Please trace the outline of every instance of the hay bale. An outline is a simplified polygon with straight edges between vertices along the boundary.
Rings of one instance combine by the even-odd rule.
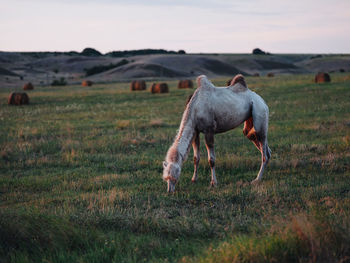
[[[31,82],[26,83],[23,87],[23,90],[33,90],[34,88],[34,87]]]
[[[192,89],[193,87],[193,81],[191,80],[180,80],[178,84],[178,89]]]
[[[151,87],[151,93],[168,93],[169,91],[167,83],[153,83]]]
[[[82,81],[82,86],[85,87],[92,86],[93,84],[93,82],[89,80],[86,80]]]
[[[10,94],[8,98],[8,105],[22,105],[29,104],[29,98],[27,94],[25,93],[16,93],[14,92]]]
[[[146,90],[146,82],[144,80],[140,80],[138,81],[132,81],[130,85],[130,87],[131,91],[144,90]]]
[[[320,72],[317,75],[316,73],[315,79],[315,83],[320,83],[331,82],[331,79],[329,74],[328,73]]]
[[[273,72],[272,74],[271,72],[267,74],[267,77],[274,77],[275,76]]]
[[[258,73],[254,73],[253,76],[256,77],[260,77],[260,74]]]

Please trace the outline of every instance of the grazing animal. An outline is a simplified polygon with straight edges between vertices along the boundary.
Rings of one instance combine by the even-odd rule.
[[[265,168],[271,156],[271,152],[267,141],[269,110],[267,105],[261,97],[247,88],[243,75],[238,74],[232,81],[230,86],[226,87],[215,87],[204,75],[197,77],[197,83],[198,87],[189,101],[183,114],[179,130],[172,145],[168,151],[163,166],[163,180],[167,182],[168,186],[168,192],[173,192],[180,176],[182,164],[186,160],[191,144],[194,152],[194,173],[192,178],[192,182],[197,181],[198,166],[200,159],[199,149],[200,141],[199,133],[204,133],[206,146],[208,154],[208,160],[211,170],[211,186],[216,186],[217,182],[215,171],[214,134],[228,131],[235,128],[244,122],[243,134],[250,140],[251,140],[261,153],[262,158],[259,172],[256,178],[253,182],[255,183],[261,180]]]

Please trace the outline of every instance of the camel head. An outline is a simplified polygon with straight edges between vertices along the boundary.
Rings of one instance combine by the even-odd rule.
[[[163,180],[167,182],[168,186],[167,187],[167,191],[170,193],[175,191],[175,186],[180,176],[181,168],[177,163],[169,162],[169,163],[165,161],[163,163]]]

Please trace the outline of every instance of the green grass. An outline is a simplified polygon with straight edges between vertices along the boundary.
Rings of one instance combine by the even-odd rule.
[[[162,162],[178,128],[187,97],[193,90],[177,90],[175,81],[169,82],[170,94],[152,94],[148,91],[130,92],[128,83],[96,85],[89,87],[74,86],[37,88],[29,92],[30,106],[8,106],[5,101],[11,90],[0,89],[0,262],[197,262],[332,261],[350,260],[350,80],[345,80],[345,74],[332,75],[332,84],[314,84],[312,75],[292,76],[280,76],[273,78],[247,78],[248,86],[264,98],[270,109],[269,145],[272,150],[272,157],[261,184],[256,186],[248,184],[257,176],[261,156],[251,142],[242,135],[242,127],[226,133],[216,135],[216,165],[218,188],[209,189],[210,171],[207,164],[205,147],[201,144],[201,158],[198,184],[191,184],[193,169],[191,152],[183,168],[180,182],[174,194],[166,194],[166,184],[161,180]],[[227,79],[217,79],[214,84],[223,85]]]

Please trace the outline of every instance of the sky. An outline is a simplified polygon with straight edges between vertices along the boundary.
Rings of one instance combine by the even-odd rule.
[[[104,53],[116,50],[126,50],[152,48],[157,49],[178,50],[182,49],[189,53],[249,53],[257,47],[272,53],[350,53],[350,0],[187,0],[82,0],[0,0],[0,51],[80,51],[89,46]]]

